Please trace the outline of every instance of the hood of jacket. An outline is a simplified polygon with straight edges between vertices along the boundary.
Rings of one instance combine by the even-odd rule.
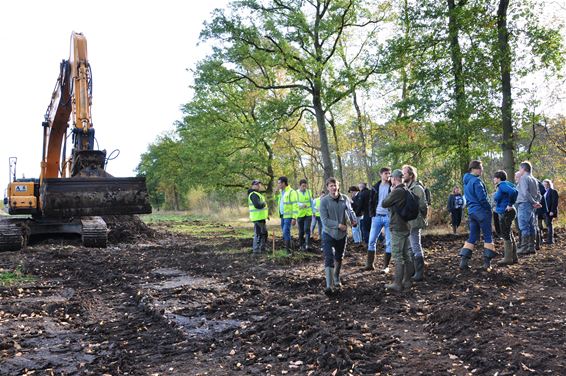
[[[472,183],[476,180],[480,178],[479,177],[475,175],[470,173],[466,173],[463,178],[463,181],[466,186],[469,182],[473,182]]]

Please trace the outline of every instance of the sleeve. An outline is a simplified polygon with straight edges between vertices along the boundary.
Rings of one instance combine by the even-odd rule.
[[[262,209],[264,208],[266,204],[261,202],[260,199],[259,195],[254,192],[252,192],[250,198],[253,204],[256,209]]]
[[[388,194],[382,202],[382,207],[385,208],[394,207],[392,206],[396,205],[399,200],[399,194],[404,194],[404,191],[394,189]]]
[[[528,202],[532,204],[536,203],[531,192],[530,186],[527,175],[522,175],[519,181],[518,188],[518,190],[521,195],[526,198]],[[538,191],[538,188],[535,189]]]
[[[298,217],[299,208],[298,203],[298,195],[297,191],[293,190],[291,190],[290,193],[290,201],[293,202],[293,206],[292,219],[295,219],[295,221]]]
[[[355,212],[350,204],[348,200],[346,200],[346,216],[349,218],[351,225],[353,221],[357,221],[357,216]]]
[[[509,200],[509,205],[512,206],[514,205],[517,199],[518,195],[518,191],[515,187],[511,186],[508,186]]]
[[[493,197],[493,199],[496,205],[502,200],[502,198],[504,191],[507,193],[507,186],[504,184],[499,184]]]
[[[554,217],[557,217],[558,209],[559,196],[557,190],[552,189],[550,193],[552,198],[550,207],[551,206]]]
[[[447,209],[448,211],[452,211],[454,209],[455,203],[454,205],[455,197],[455,196],[451,194],[448,198]]]
[[[488,199],[486,190],[482,182],[478,179],[477,180],[474,184],[474,190],[476,197],[477,197],[481,207],[487,210],[491,211],[491,206]]]
[[[320,217],[324,228],[332,229],[337,230],[338,228],[338,221],[329,218],[329,211],[328,206],[327,204],[328,200],[321,200],[320,209]]]

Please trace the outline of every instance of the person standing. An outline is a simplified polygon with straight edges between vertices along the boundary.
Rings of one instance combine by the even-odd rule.
[[[299,183],[299,190],[297,191],[298,211],[297,223],[299,239],[299,247],[301,251],[311,250],[311,227],[313,211],[313,197],[312,192],[308,187],[308,183],[306,179],[301,179]]]
[[[369,242],[369,237],[371,226],[371,219],[369,205],[370,191],[367,187],[367,184],[365,182],[357,184],[360,191],[359,196],[359,201],[360,209],[362,216],[359,224],[362,235],[362,240],[365,247]]]
[[[521,234],[521,241],[517,250],[518,255],[526,255],[535,253],[536,220],[535,217],[535,210],[541,207],[540,200],[540,194],[537,181],[532,175],[532,166],[530,162],[525,161],[520,164],[519,176],[520,176],[518,187],[518,197],[516,201],[518,207],[518,211],[517,215]]]
[[[389,210],[390,220],[391,242],[391,248],[395,262],[395,272],[392,284],[385,284],[385,288],[394,291],[400,291],[411,287],[411,279],[413,268],[413,263],[410,256],[409,245],[410,228],[408,223],[398,214],[397,210],[403,207],[406,202],[406,191],[407,189],[403,183],[403,171],[396,169],[391,174],[391,192],[386,196],[382,202],[382,207]]]
[[[542,200],[546,203],[547,212],[545,215],[545,222],[547,229],[547,239],[546,241],[548,245],[554,244],[553,221],[554,219],[558,218],[558,206],[559,196],[557,190],[554,189],[553,182],[546,178],[543,182],[545,189],[545,193]]]
[[[451,223],[453,234],[457,234],[457,228],[461,225],[462,216],[464,205],[464,199],[460,191],[460,187],[454,187],[451,195],[450,193],[448,200],[447,209],[451,216]]]
[[[347,196],[339,193],[339,183],[335,178],[331,177],[326,180],[326,187],[329,193],[321,199],[320,210],[320,214],[323,227],[322,241],[324,254],[324,260],[326,287],[325,294],[332,294],[335,288],[341,288],[340,273],[347,240],[347,221],[349,220],[353,228],[357,225],[355,213],[353,211]]]
[[[254,225],[254,234],[252,246],[252,252],[255,256],[266,252],[266,247],[268,236],[266,221],[268,218],[268,208],[264,196],[259,192],[262,183],[258,180],[254,180],[251,184],[251,187],[248,191],[248,199],[249,217]]]
[[[410,230],[409,240],[412,253],[412,257],[414,264],[414,276],[412,273],[413,280],[417,282],[422,281],[424,277],[424,252],[422,248],[421,237],[421,231],[428,225],[427,220],[428,209],[425,191],[423,186],[417,179],[417,169],[410,165],[404,165],[402,168],[404,186],[413,193],[419,199],[419,213],[417,218],[408,222]]]
[[[383,270],[387,273],[389,270],[389,265],[391,258],[391,235],[389,226],[390,222],[388,209],[382,207],[382,202],[391,190],[391,185],[389,181],[391,170],[388,166],[380,169],[380,181],[375,184],[370,192],[369,203],[369,208],[371,219],[371,226],[368,244],[367,258],[365,270],[375,270],[374,265],[376,250],[376,244],[382,229],[385,229],[385,243],[384,266]]]
[[[498,215],[500,231],[504,242],[504,255],[503,259],[497,262],[497,266],[510,265],[518,262],[516,245],[511,227],[516,216],[516,211],[514,205],[517,198],[518,192],[514,185],[507,181],[507,175],[505,171],[499,170],[494,173],[493,180],[496,187],[496,191],[494,197],[495,207],[495,211]]]
[[[465,199],[468,207],[468,215],[470,234],[459,254],[461,258],[460,269],[465,270],[469,269],[469,260],[471,257],[476,243],[479,239],[480,233],[480,229],[483,236],[484,242],[483,259],[484,263],[483,265],[486,270],[491,267],[491,259],[496,255],[492,235],[492,217],[491,206],[488,200],[488,194],[484,183],[480,178],[483,172],[483,166],[481,161],[477,160],[472,160],[469,165],[469,172],[465,174],[463,178]]]
[[[359,224],[362,216],[360,205],[360,201],[359,188],[356,186],[351,186],[348,190],[349,195],[350,193],[351,205],[353,210],[356,215],[356,220]],[[352,234],[353,240],[355,244],[360,244],[362,241],[361,225],[352,228]]]
[[[325,196],[325,192],[321,190],[320,196],[314,199],[313,206],[313,214],[311,228],[311,233],[314,237],[314,231],[316,227],[318,230],[318,239],[322,240],[322,223],[320,217],[320,203],[321,199]]]
[[[278,186],[280,193],[278,201],[278,205],[281,222],[284,244],[286,250],[288,254],[292,254],[292,246],[291,227],[295,225],[298,214],[297,197],[297,193],[289,186],[287,177],[281,176],[278,180]]]

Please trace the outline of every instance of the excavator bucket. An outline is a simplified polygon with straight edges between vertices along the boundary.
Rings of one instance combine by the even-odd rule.
[[[90,216],[117,215],[143,214],[152,213],[144,177],[127,178],[105,177],[75,177],[73,178],[60,178],[44,179],[40,191],[43,215],[62,218]]]

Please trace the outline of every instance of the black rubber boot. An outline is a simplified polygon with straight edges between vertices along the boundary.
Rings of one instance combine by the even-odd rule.
[[[334,277],[334,286],[337,288],[341,288],[342,286],[340,278],[341,267],[342,265],[342,261],[337,261],[335,262]]]
[[[517,246],[515,239],[512,237],[511,236],[512,248],[512,256],[513,264],[514,264],[518,263]]]
[[[535,237],[534,235],[531,235],[527,236],[522,236],[521,239],[521,244],[517,252],[518,255],[521,256],[527,255],[536,253],[535,252],[535,247],[534,245],[535,241]]]
[[[395,268],[395,272],[393,282],[392,284],[387,284],[385,285],[385,289],[394,291],[399,292],[403,290],[403,286],[402,282],[404,275],[404,271],[405,269],[403,264],[397,263],[396,262]]]
[[[385,273],[388,273],[389,271],[389,266],[391,258],[391,253],[385,253],[384,256],[384,263],[382,271]]]
[[[467,270],[470,268],[469,265],[469,259],[471,258],[472,254],[472,250],[466,248],[462,248],[460,251],[459,256],[461,257],[460,266],[459,266],[461,270]]]
[[[412,261],[405,264],[403,270],[404,270],[402,283],[403,289],[410,289],[412,285],[411,277],[413,276],[415,270],[413,262]]]
[[[484,248],[483,255],[483,266],[485,270],[489,270],[491,267],[491,259],[497,255],[493,250],[486,248]]]
[[[413,276],[413,280],[416,282],[421,282],[424,278],[424,260],[423,256],[416,256],[414,259],[414,264],[415,272]]]
[[[333,294],[334,282],[334,268],[326,267],[325,267],[325,273],[326,287],[324,291],[325,295],[331,295]]]
[[[368,251],[367,254],[366,264],[364,268],[365,271],[368,271],[375,270],[374,261],[375,263],[375,256],[376,254],[377,253]]]

